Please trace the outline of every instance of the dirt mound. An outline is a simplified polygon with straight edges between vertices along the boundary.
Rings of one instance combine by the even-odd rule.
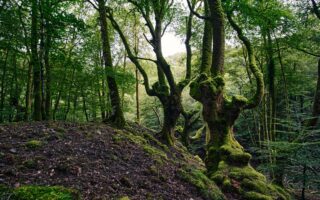
[[[61,186],[79,191],[83,199],[117,199],[121,198],[128,199],[181,199],[185,200],[192,199],[224,199],[219,189],[202,172],[203,168],[202,163],[184,150],[182,146],[169,149],[153,137],[150,130],[131,125],[125,130],[118,130],[104,124],[88,123],[82,124],[55,122],[45,122],[41,123],[20,123],[0,126],[0,184],[15,188],[28,185],[45,186]]]

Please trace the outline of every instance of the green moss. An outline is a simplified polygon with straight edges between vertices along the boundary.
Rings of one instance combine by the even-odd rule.
[[[245,199],[250,200],[272,200],[274,199],[270,196],[269,196],[262,194],[254,192],[245,192],[247,193],[243,193],[245,194],[243,195]]]
[[[117,134],[112,135],[112,139],[114,142],[119,143],[125,140],[126,138],[124,135],[116,133]]]
[[[156,93],[166,96],[170,95],[169,94],[169,87],[166,85],[160,84],[159,82],[155,82],[152,86],[152,88],[155,92],[156,90]]]
[[[217,183],[217,184],[221,186],[223,190],[230,191],[235,191],[246,199],[251,200],[263,200],[276,199],[287,200],[291,199],[289,194],[281,188],[277,186],[272,185],[268,183],[264,175],[258,172],[249,165],[242,167],[235,166],[223,161],[219,161],[218,170],[209,177]]]
[[[197,154],[196,156],[195,154],[194,159],[200,163],[203,163],[203,161]]]
[[[43,146],[43,142],[38,140],[31,140],[27,142],[26,145],[27,147],[31,149],[35,149],[39,148]]]
[[[156,161],[160,164],[164,163],[163,162],[163,161],[168,160],[166,153],[158,149],[153,147],[150,145],[143,145],[143,150],[147,153]]]
[[[215,174],[211,176],[211,179],[217,183],[218,185],[222,185],[225,178],[225,176],[221,173],[215,173]]]
[[[249,100],[247,98],[241,95],[236,95],[232,97],[233,99],[233,101],[242,102],[246,102]]]
[[[148,172],[153,175],[158,175],[159,173],[159,169],[155,166],[153,165],[149,167]]]
[[[3,197],[7,197],[11,199],[9,200],[29,200],[33,199],[40,200],[49,200],[47,199],[54,200],[77,200],[81,199],[79,194],[76,190],[64,188],[65,187],[55,186],[23,186],[18,188],[12,189],[10,189],[4,186],[0,186],[0,196]]]
[[[183,127],[179,125],[180,126],[176,126],[175,128],[175,132],[179,133],[179,134],[183,133]]]
[[[55,127],[54,126],[54,130],[57,132],[62,133],[66,133],[66,130],[63,128],[59,126]]]
[[[206,199],[219,200],[225,199],[224,195],[222,194],[220,190],[213,181],[212,181],[201,171],[197,169],[187,168],[186,169],[182,169],[178,171],[179,176],[184,180],[195,186],[201,193]]]
[[[58,139],[62,140],[60,139],[65,139],[66,137],[66,133],[64,132],[57,132],[56,134],[58,138]]]
[[[113,136],[113,140],[117,142],[128,140],[138,145],[156,161],[161,164],[166,160],[168,159],[166,154],[162,149],[166,150],[167,151],[169,151],[168,147],[167,147],[161,143],[151,136],[149,135],[147,139],[141,136],[132,134],[132,133],[127,132],[118,130],[116,134],[114,135]],[[156,144],[162,148],[160,149],[155,147],[150,144],[152,142]],[[148,141],[151,140],[153,141]]]
[[[118,134],[120,134],[123,139],[127,139],[132,142],[139,145],[143,145],[148,143],[146,139],[142,137],[131,133],[118,130]]]
[[[222,183],[222,187],[225,189],[230,191],[233,187],[230,179],[225,178]]]
[[[1,197],[0,199],[9,199],[11,195],[12,191],[11,189],[6,186],[2,184],[0,184],[0,197]]]
[[[119,200],[129,200],[131,199],[127,196],[123,196],[125,197],[120,197]]]
[[[232,101],[234,106],[241,107],[247,104],[248,103],[248,99],[243,96],[239,95],[236,95],[232,97]]]
[[[280,199],[283,200],[288,200],[292,199],[292,198],[289,192],[287,191],[283,188],[277,185],[273,184],[271,185],[274,189],[274,191],[275,189],[280,196]]]
[[[37,161],[33,160],[34,159],[31,159],[27,160],[23,162],[23,166],[27,168],[32,169],[37,167]]]
[[[147,133],[146,133],[142,135],[144,136],[143,137],[147,140],[148,140],[149,143],[153,143],[160,147],[161,148],[166,152],[169,152],[169,150],[168,146],[167,146],[159,141],[160,140],[155,139],[151,134]]]
[[[251,158],[251,156],[249,153],[245,153],[242,148],[240,148],[239,149],[238,144],[235,144],[236,147],[233,147],[229,144],[227,144],[220,147],[220,154],[226,156],[226,160],[230,163],[233,163],[237,165],[247,165],[249,162]]]
[[[258,172],[249,165],[248,166],[242,167],[231,167],[230,170],[229,176],[237,180],[242,180],[246,178],[251,179],[257,180],[266,181],[266,179],[264,175]]]
[[[198,82],[197,81],[193,81],[190,85],[190,91],[189,93],[191,97],[199,101],[201,97],[200,87]]]
[[[197,79],[190,84],[190,96],[199,101],[201,101],[202,96],[204,95],[203,92],[207,93],[206,94],[205,96],[209,95],[212,96],[213,96],[218,93],[223,91],[225,84],[223,77],[219,76],[217,76],[213,78],[204,73],[202,73]]]
[[[253,180],[252,180],[245,178],[241,183],[241,185],[244,189],[252,191],[254,191],[264,194],[268,193],[270,188],[269,187],[264,181],[260,181],[259,179]]]

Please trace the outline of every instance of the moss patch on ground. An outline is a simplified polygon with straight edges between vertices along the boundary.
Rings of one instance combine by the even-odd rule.
[[[134,143],[139,146],[157,162],[161,164],[168,159],[166,152],[169,152],[168,148],[153,137],[149,134],[147,137],[145,133],[143,136],[136,135],[129,132],[123,131],[118,130],[116,134],[114,135],[113,136],[113,140],[117,142],[125,141],[128,140],[133,143]],[[160,148],[155,147],[150,143],[154,143],[160,147]]]
[[[217,171],[209,177],[216,182],[222,189],[223,191],[228,192],[234,192],[249,200],[271,200],[275,199],[282,200],[290,200],[291,198],[289,194],[283,189],[278,186],[273,185],[268,183],[264,175],[258,172],[249,165],[245,166],[231,166],[224,161],[220,161]]]
[[[38,200],[49,200],[47,199],[54,200],[79,200],[81,199],[79,193],[75,190],[66,188],[59,186],[22,186],[18,188],[12,189],[5,187],[7,186],[1,185],[0,188],[0,196],[12,200],[29,200],[33,199]]]
[[[181,178],[195,186],[195,187],[199,189],[200,193],[207,199],[217,200],[221,200],[225,199],[225,198],[221,191],[213,181],[211,180],[200,170],[192,168],[184,168],[186,169],[181,169],[178,173]]]
[[[39,148],[43,146],[43,142],[39,140],[31,140],[27,142],[26,141],[26,146],[31,149],[35,149]]]

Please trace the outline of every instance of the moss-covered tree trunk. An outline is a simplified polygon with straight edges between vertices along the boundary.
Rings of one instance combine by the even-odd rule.
[[[105,0],[98,0],[98,8],[100,24],[101,32],[102,47],[103,53],[103,58],[107,76],[107,82],[109,90],[110,100],[111,100],[112,112],[107,121],[109,121],[115,125],[120,128],[124,127],[125,123],[125,121],[123,113],[121,106],[121,104],[118,87],[115,78],[108,72],[112,72],[114,70],[112,65],[112,61],[111,50],[108,32],[108,28],[106,12]]]
[[[163,106],[163,113],[164,115],[163,120],[163,124],[162,128],[161,133],[162,138],[167,144],[172,145],[174,144],[174,140],[175,126],[180,115],[182,111],[181,98],[181,93],[177,93],[177,94],[169,96],[159,96],[159,98]]]
[[[209,8],[210,12],[206,9],[206,13],[209,18],[211,23],[206,23],[207,26],[211,25],[212,29],[212,50],[209,45],[203,45],[202,51],[212,52],[212,60],[211,65],[208,65],[210,56],[206,56],[206,60],[202,60],[201,73],[191,85],[190,95],[202,104],[203,108],[203,118],[209,131],[207,143],[207,154],[205,161],[209,177],[215,181],[225,190],[229,191],[233,191],[239,194],[245,199],[264,199],[268,200],[275,199],[287,199],[286,193],[282,190],[267,183],[265,176],[259,173],[250,166],[251,155],[245,152],[243,147],[235,140],[233,129],[235,122],[242,110],[253,108],[259,104],[263,96],[264,87],[262,74],[256,64],[253,50],[250,42],[243,34],[239,26],[235,23],[231,17],[232,13],[228,12],[228,18],[231,25],[237,33],[239,38],[245,45],[247,49],[250,69],[256,80],[256,92],[253,98],[249,100],[244,97],[235,95],[230,97],[225,94],[225,84],[223,76],[225,39],[224,28],[225,20],[224,11],[220,0],[210,0],[207,5]],[[211,38],[205,30],[204,35],[203,42],[208,42]]]
[[[165,30],[162,25],[165,23],[165,17],[172,4],[167,1],[159,2],[161,1],[155,1],[149,4],[151,5],[129,1],[134,4],[142,15],[150,32],[151,37],[148,41],[152,47],[156,57],[155,63],[158,71],[158,80],[150,89],[148,75],[140,64],[139,60],[133,52],[126,37],[117,22],[113,17],[111,8],[108,8],[108,17],[116,31],[118,32],[125,47],[129,58],[135,65],[140,72],[143,78],[146,91],[149,96],[156,96],[162,104],[164,114],[162,130],[160,132],[162,140],[169,145],[173,145],[175,140],[174,135],[174,131],[176,123],[183,110],[181,102],[181,94],[184,87],[189,83],[191,74],[191,57],[188,58],[186,74],[186,79],[177,84],[170,67],[163,55],[162,48],[162,37]],[[189,43],[191,36],[191,25],[192,15],[189,16],[188,31],[190,35],[187,40],[188,54],[190,55],[190,48]],[[149,9],[152,9],[154,16],[152,16]],[[154,17],[154,22],[150,17]]]

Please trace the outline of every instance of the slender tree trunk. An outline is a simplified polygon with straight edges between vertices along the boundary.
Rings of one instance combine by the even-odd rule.
[[[38,9],[39,5],[37,0],[32,0],[32,9],[31,13],[32,17],[31,34],[31,61],[33,68],[33,74],[34,94],[34,113],[33,117],[35,121],[41,121],[42,119],[42,114],[41,110],[42,104],[42,97],[41,92],[42,94],[41,87],[41,68],[39,60],[37,44],[38,44],[38,33],[37,29],[38,25]]]
[[[268,59],[267,57],[268,63],[268,82],[269,88],[268,86],[269,92],[269,124],[270,136],[270,140],[273,141],[275,140],[275,130],[276,110],[276,101],[275,82],[275,64],[273,52],[273,44],[270,31],[269,29],[267,32],[267,53]]]
[[[73,86],[75,79],[76,67],[74,66],[71,77],[71,81],[69,82],[69,86],[67,92],[68,92],[67,103],[67,107],[65,113],[64,120],[68,120],[67,119],[70,109],[71,99]]]
[[[107,75],[107,81],[110,93],[111,104],[112,108],[112,113],[108,120],[114,124],[115,125],[121,128],[125,125],[125,121],[123,113],[121,106],[121,101],[120,99],[118,87],[115,78],[110,75],[109,76],[109,72],[113,71],[112,60],[108,30],[108,26],[107,22],[106,13],[105,1],[103,0],[98,0],[99,15],[101,31],[101,38],[102,42],[103,52],[104,63]]]
[[[73,113],[72,120],[75,121],[77,120],[77,116],[76,116],[78,105],[78,91],[76,91],[73,101]]]
[[[125,93],[125,89],[123,86],[121,89],[121,108],[124,109],[124,103]],[[123,65],[123,70],[125,71],[127,66],[125,65],[127,64],[126,61],[127,57],[126,52],[124,52]]]
[[[318,69],[317,82],[317,86],[314,98],[313,107],[312,115],[312,119],[310,121],[309,119],[308,126],[311,127],[316,127],[320,114],[320,59],[319,57],[318,64]]]
[[[140,79],[139,74],[139,70],[136,66],[135,71],[135,75],[136,81],[135,85],[136,93],[136,121],[139,125],[140,123],[140,110],[139,89],[139,83]],[[138,56],[139,52],[139,45],[138,28],[138,20],[139,20],[135,14],[134,16],[134,52],[135,56]]]
[[[66,121],[68,119],[68,115],[70,111],[71,99],[71,94],[70,90],[68,96],[67,101],[67,105],[64,117],[64,121]]]
[[[40,30],[39,34],[40,38],[39,55],[40,66],[41,70],[40,69],[41,83],[41,95],[42,99],[41,106],[42,120],[46,120],[46,112],[45,114],[46,107],[45,109],[46,103],[45,105],[46,97],[45,90],[46,86],[45,79],[46,79],[45,74],[45,57],[44,59],[45,53],[45,45],[46,47],[45,40],[45,20],[44,13],[45,8],[44,1],[39,1],[40,20]]]
[[[103,83],[102,84],[102,93],[101,95],[100,87],[100,83],[98,83],[99,87],[97,90],[99,102],[100,107],[101,115],[102,120],[105,120],[106,118],[106,109],[104,101]]]
[[[4,109],[5,93],[5,82],[7,71],[7,63],[9,52],[10,51],[6,50],[4,63],[3,66],[3,70],[1,80],[1,87],[0,104],[0,123],[4,122]]]
[[[140,123],[140,105],[139,94],[140,96],[139,89],[139,72],[137,68],[135,70],[136,82],[136,86],[135,84],[136,88],[136,121],[139,125]]]
[[[58,92],[58,94],[55,101],[53,112],[53,120],[56,120],[56,114],[59,108],[60,101],[61,97],[62,90],[61,88]]]
[[[99,98],[101,110],[101,114],[102,120],[105,120],[107,117],[107,106],[106,102],[108,98],[106,94],[107,92],[108,94],[106,83],[106,74],[104,74],[102,75],[102,79],[101,94],[100,91],[100,87],[99,89]],[[101,67],[104,68],[104,62],[102,53],[102,49],[100,49],[99,52],[99,56]],[[99,85],[100,86],[100,82]]]
[[[51,109],[52,105],[51,94],[51,67],[49,57],[50,57],[51,39],[51,31],[52,31],[49,24],[49,16],[48,18],[49,13],[46,13],[45,16],[45,37],[46,35],[44,50],[44,64],[46,72],[46,88],[45,92],[46,96],[45,101],[45,109],[46,119],[48,120],[52,119]]]
[[[81,88],[81,93],[83,106],[83,110],[85,114],[86,120],[88,123],[89,121],[89,116],[87,111],[87,107],[86,96],[83,88]]]
[[[26,108],[25,117],[24,117],[26,121],[28,121],[30,120],[31,108],[32,104],[31,106],[32,100],[31,101],[32,95],[32,86],[33,88],[32,81],[33,83],[32,76],[32,64],[30,61],[28,64],[28,72],[27,76],[28,76],[27,80],[27,84],[25,100],[25,106]]]
[[[303,174],[302,181],[302,187],[301,196],[301,200],[305,200],[306,199],[305,196],[306,182],[307,179],[306,174],[307,169],[306,165],[303,165],[303,171],[302,176]]]
[[[152,109],[154,112],[157,118],[158,123],[159,127],[162,127],[162,123],[163,124],[161,120],[161,118],[157,109],[158,108],[152,107]]]
[[[25,102],[25,111],[24,120],[29,122],[30,118],[32,97],[32,86],[33,88],[32,81],[33,83],[32,76],[32,68],[31,57],[30,49],[28,39],[27,37],[24,37],[24,44],[27,51],[27,55],[28,55],[30,59],[28,62],[27,85],[26,89]],[[24,35],[27,35],[27,29],[25,23],[24,24],[21,8],[21,6],[18,11],[20,23],[21,24]]]

